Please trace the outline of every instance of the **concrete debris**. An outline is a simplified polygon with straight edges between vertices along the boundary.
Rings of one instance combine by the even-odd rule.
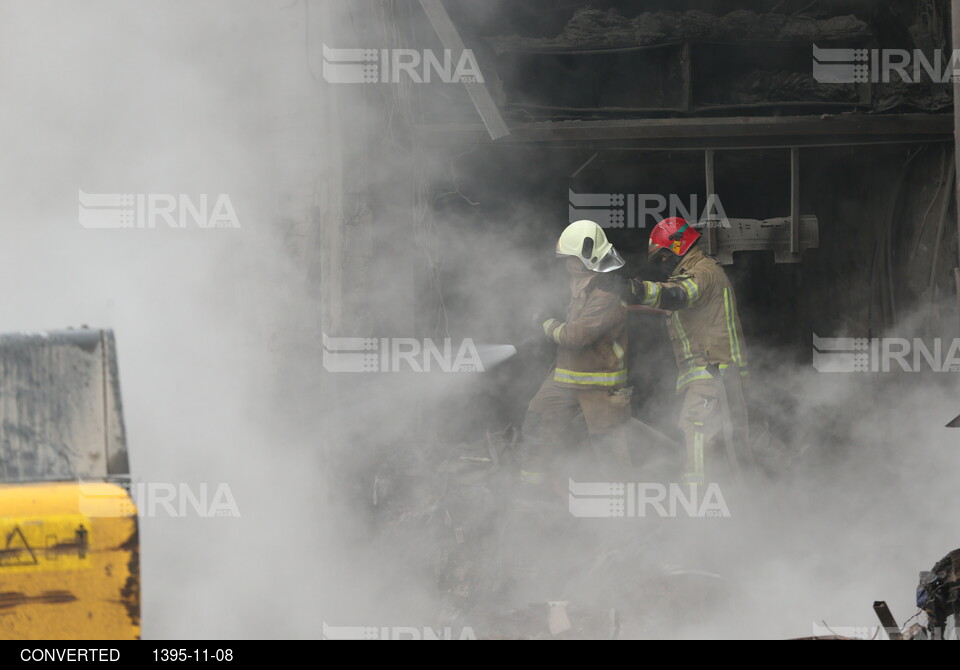
[[[488,614],[476,615],[470,619],[472,626],[478,633],[478,639],[516,639],[539,640],[562,639],[616,639],[621,631],[618,611],[586,608],[578,604],[565,601],[556,602],[536,603],[501,614]]]
[[[703,91],[703,97],[712,102],[701,105],[706,108],[711,105],[754,104],[776,102],[808,101],[849,103],[854,104],[858,102],[858,94],[854,86],[824,86],[816,81],[810,72],[755,70],[739,73],[726,81],[711,85],[707,82]]]
[[[927,625],[923,632],[923,637],[937,639],[955,639],[960,631],[960,549],[956,549],[940,560],[931,571],[921,573],[920,581],[917,592],[917,605],[927,616]],[[953,622],[953,631],[947,630],[948,622],[952,616]]]
[[[871,109],[878,112],[884,112],[904,108],[900,111],[916,110],[930,112],[935,112],[951,108],[953,104],[952,93],[946,90],[931,91],[928,87],[904,82],[894,77],[893,81],[874,85],[874,102]]]
[[[866,23],[853,16],[841,16],[824,19],[816,19],[802,15],[792,16],[776,13],[759,13],[748,10],[737,10],[723,16],[696,10],[683,12],[673,11],[646,12],[632,19],[626,18],[613,9],[602,10],[585,6],[577,11],[558,36],[551,38],[534,38],[515,35],[494,37],[490,41],[498,52],[531,49],[591,49],[645,46],[683,41],[741,41],[799,42],[826,41],[870,36],[870,30]]]

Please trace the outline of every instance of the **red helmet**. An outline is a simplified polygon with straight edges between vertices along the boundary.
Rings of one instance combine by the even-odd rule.
[[[659,222],[653,229],[650,236],[649,251],[651,255],[661,249],[667,249],[677,256],[684,256],[693,244],[702,236],[683,219],[678,217],[671,217]]]

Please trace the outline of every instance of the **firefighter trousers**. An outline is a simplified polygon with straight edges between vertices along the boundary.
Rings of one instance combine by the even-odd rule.
[[[625,389],[581,388],[555,382],[552,370],[528,406],[522,429],[521,474],[527,483],[539,483],[549,476],[559,476],[558,461],[565,459],[565,450],[573,450],[573,456],[584,456],[583,450],[576,447],[589,440],[594,460],[609,466],[629,466],[630,461],[625,439],[625,426],[631,415],[629,393]]]
[[[701,484],[729,474],[734,478],[738,477],[740,467],[751,460],[749,442],[748,417],[740,376],[734,373],[718,378],[699,380],[689,383],[681,392],[682,398],[678,425],[684,435],[686,447],[686,462],[682,481]]]

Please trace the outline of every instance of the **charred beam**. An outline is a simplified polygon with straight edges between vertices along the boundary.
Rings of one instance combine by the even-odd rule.
[[[510,130],[506,125],[489,91],[484,83],[476,82],[464,82],[465,87],[492,141],[510,134]],[[450,50],[455,58],[459,58],[465,49],[463,41],[440,0],[420,0],[421,5],[444,47]]]
[[[530,142],[551,143],[570,142],[611,143],[668,149],[740,148],[751,147],[763,148],[801,146],[847,146],[878,143],[952,141],[954,130],[953,114],[905,114],[901,115],[873,115],[695,118],[591,120],[552,122],[526,122],[514,124],[509,135],[500,139],[499,143]],[[479,124],[440,124],[418,127],[414,130],[424,142],[471,142],[484,139],[486,128]]]

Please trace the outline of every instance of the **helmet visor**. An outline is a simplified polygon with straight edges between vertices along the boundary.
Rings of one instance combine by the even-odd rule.
[[[595,267],[590,269],[596,272],[606,273],[616,270],[624,266],[625,262],[613,246],[612,246],[606,255],[596,263]]]
[[[559,244],[556,253],[556,257],[575,257],[579,259],[587,269],[596,272],[609,272],[620,268],[624,266],[625,262],[613,246],[611,245],[607,253],[601,259],[585,258],[581,255],[576,253],[567,253],[560,251]]]

